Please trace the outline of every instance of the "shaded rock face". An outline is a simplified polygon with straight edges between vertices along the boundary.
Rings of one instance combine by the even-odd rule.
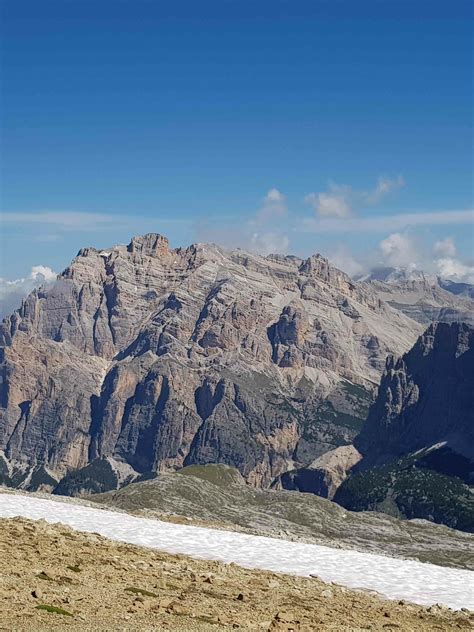
[[[334,500],[351,510],[376,510],[403,518],[422,518],[474,533],[474,500],[472,492],[474,481],[474,328],[464,323],[437,323],[431,325],[408,353],[399,359],[389,358],[379,389],[377,398],[359,435],[355,440],[355,445],[363,457],[335,493]]]
[[[85,247],[51,287],[34,291],[0,327],[0,448],[11,463],[41,464],[58,476],[108,457],[128,464],[138,473],[175,469],[187,464],[222,462],[237,468],[254,485],[269,485],[275,476],[352,441],[364,418],[388,354],[408,350],[421,330],[418,324],[386,305],[369,289],[357,284],[318,255],[304,261],[294,257],[260,257],[240,251],[227,252],[215,246],[198,245],[173,250],[160,234],[134,237],[128,246],[116,246],[106,251]]]
[[[434,323],[426,331],[411,350],[400,359],[388,358],[386,369],[381,381],[377,398],[369,413],[368,418],[354,444],[364,455],[364,463],[381,462],[440,443],[474,461],[474,328],[464,323]]]

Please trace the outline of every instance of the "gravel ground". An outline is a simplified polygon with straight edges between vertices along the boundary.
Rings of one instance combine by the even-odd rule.
[[[362,630],[393,631],[474,630],[474,614],[466,611],[454,612],[444,607],[434,606],[427,608],[406,603],[384,600],[375,595],[326,584],[315,578],[309,579],[244,569],[234,565],[175,556],[135,546],[111,541],[97,535],[76,532],[65,526],[16,518],[0,521],[0,630],[82,630],[87,631],[210,630],[307,630],[353,632]],[[47,611],[56,608],[64,612]]]

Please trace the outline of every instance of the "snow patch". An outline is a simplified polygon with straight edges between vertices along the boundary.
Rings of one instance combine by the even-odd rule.
[[[32,519],[44,519],[51,523],[62,522],[80,531],[95,532],[112,539],[161,550],[174,554],[183,554],[202,559],[210,559],[228,563],[233,562],[247,568],[256,568],[303,576],[315,575],[323,580],[354,588],[373,590],[390,599],[402,599],[424,605],[440,603],[455,609],[466,608],[474,610],[474,572],[443,567],[416,561],[398,559],[350,550],[336,549],[313,544],[286,541],[265,537],[164,522],[101,509],[91,508],[53,500],[6,493],[0,493],[0,518],[20,516]]]

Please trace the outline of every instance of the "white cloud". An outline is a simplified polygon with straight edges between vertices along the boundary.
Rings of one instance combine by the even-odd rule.
[[[225,216],[218,218],[208,218],[205,222],[199,221],[196,227],[198,241],[211,241],[227,248],[238,248],[264,255],[272,253],[279,253],[284,254],[288,252],[289,244],[287,220],[288,210],[285,196],[277,188],[271,188],[264,197],[258,210],[251,216],[247,218],[242,218],[238,216]]]
[[[56,280],[57,274],[49,267],[41,265],[33,266],[30,273],[29,278],[33,280],[37,281],[41,283],[46,282],[50,282]]]
[[[355,259],[348,249],[340,249],[333,255],[329,255],[330,260],[338,267],[353,277],[359,277],[364,274],[370,273],[380,268],[394,268],[403,269],[410,273],[416,271],[431,275],[436,275],[442,278],[465,283],[474,284],[474,264],[456,258],[456,248],[452,238],[445,238],[428,247],[419,235],[408,233],[394,232],[380,241],[377,249],[366,253],[360,260]],[[433,260],[432,252],[443,253],[441,257]]]
[[[392,178],[385,176],[380,176],[373,190],[361,194],[362,200],[369,204],[376,204],[387,195],[393,191],[398,189],[404,186],[405,182],[403,177],[400,174],[397,178]]]
[[[285,233],[268,231],[263,233],[254,233],[251,238],[249,249],[253,252],[266,255],[267,254],[288,254],[289,240]]]
[[[355,277],[364,271],[365,267],[360,261],[356,260],[349,250],[341,244],[334,253],[328,257],[331,263],[341,270],[347,273],[351,277]]]
[[[413,267],[416,263],[418,257],[418,253],[416,248],[410,237],[407,236],[400,233],[393,233],[379,243],[379,248],[385,263],[391,266],[402,267]]]
[[[437,272],[440,277],[444,279],[448,279],[459,282],[474,284],[474,266],[472,265],[465,264],[459,260],[452,257],[444,257],[437,260],[436,263]]]
[[[423,256],[421,247],[412,235],[399,233],[392,233],[380,241],[377,247],[369,250],[356,259],[346,246],[339,246],[334,254],[329,254],[328,258],[338,267],[354,278],[359,278],[381,268],[403,268],[411,271],[423,268],[422,262]]]
[[[263,200],[263,204],[256,214],[256,215],[253,221],[257,224],[264,224],[271,220],[281,218],[287,216],[287,208],[285,196],[276,188],[272,188],[267,193]]]
[[[447,237],[443,239],[436,242],[433,247],[433,253],[441,257],[454,257],[456,254],[456,247],[454,241],[452,237]]]
[[[271,188],[267,193],[267,194],[264,199],[266,203],[279,203],[284,202],[284,197],[278,189],[274,188]]]
[[[263,204],[254,217],[249,220],[242,230],[240,241],[240,246],[256,253],[265,255],[272,253],[279,253],[283,254],[287,253],[289,245],[289,239],[283,227],[283,219],[287,216],[288,210],[285,197],[277,188],[272,188],[267,193],[263,200]]]
[[[305,198],[305,202],[311,205],[317,214],[322,217],[332,217],[341,218],[348,217],[352,211],[351,205],[349,200],[351,196],[352,192],[351,188],[330,183],[329,192],[313,193],[309,193]]]
[[[28,277],[11,280],[0,278],[0,318],[7,316],[20,306],[23,299],[36,287],[53,282],[57,278],[57,273],[47,266],[39,265],[32,267]]]

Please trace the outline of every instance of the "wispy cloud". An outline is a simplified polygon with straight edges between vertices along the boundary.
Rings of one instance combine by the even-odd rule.
[[[288,236],[282,228],[282,220],[288,215],[288,210],[285,196],[276,188],[272,188],[267,193],[263,200],[263,204],[256,214],[254,218],[250,219],[246,228],[250,233],[250,239],[244,247],[248,247],[252,251],[263,254],[276,253],[284,253],[288,252],[289,242]]]
[[[438,256],[434,261],[438,275],[443,278],[466,283],[474,284],[474,266],[472,262],[468,263],[461,261],[457,255],[457,250],[455,242],[453,238],[449,236],[436,242],[433,246],[433,253]]]
[[[331,218],[303,218],[299,226],[294,227],[296,231],[319,233],[362,233],[366,232],[379,233],[399,231],[411,227],[424,226],[474,224],[474,208],[465,210],[455,210],[424,212],[401,213],[388,215],[353,217],[342,220]]]
[[[37,212],[3,212],[0,219],[3,224],[15,226],[45,227],[59,231],[91,231],[106,230],[112,227],[129,227],[133,229],[138,226],[154,224],[163,225],[190,224],[191,220],[186,218],[154,217],[135,215],[111,214],[71,211],[41,211]]]
[[[385,176],[379,177],[376,185],[372,191],[365,192],[361,194],[362,200],[369,204],[376,204],[380,201],[387,195],[393,191],[399,189],[405,185],[404,179],[400,174],[399,176],[392,178]]]
[[[474,265],[465,264],[461,261],[453,257],[443,257],[435,261],[438,275],[442,278],[465,283],[474,284]]]
[[[272,188],[267,193],[263,200],[262,207],[257,211],[254,222],[264,224],[270,220],[278,219],[286,216],[288,212],[285,196],[276,188]]]
[[[355,277],[366,271],[366,266],[362,262],[357,260],[352,254],[349,248],[345,245],[339,243],[334,251],[330,254],[329,258],[332,264],[352,277]]]
[[[453,238],[449,237],[435,242],[430,248],[415,231],[393,233],[381,240],[376,248],[367,252],[358,258],[354,257],[346,246],[338,248],[329,258],[336,266],[345,271],[351,276],[357,276],[364,275],[380,268],[388,268],[402,269],[411,272],[417,270],[422,271],[427,274],[459,282],[474,284],[474,265],[470,262],[463,261],[456,255],[457,249]]]
[[[337,185],[333,183],[330,183],[328,192],[323,192],[317,193],[313,192],[306,195],[304,199],[306,203],[312,206],[317,215],[324,217],[332,217],[343,218],[347,217],[352,213],[352,209],[350,199],[352,192],[351,187]]]
[[[456,254],[456,246],[452,237],[446,237],[446,238],[436,241],[433,247],[433,251],[435,255],[442,257],[454,257]]]
[[[380,252],[384,263],[390,266],[399,267],[411,267],[415,265],[418,258],[418,251],[416,245],[410,236],[397,232],[390,235],[381,241],[379,245]]]
[[[2,213],[1,221],[6,224],[23,225],[32,225],[53,226],[58,229],[64,230],[91,229],[96,229],[108,225],[114,222],[128,221],[128,218],[122,218],[113,215],[93,213],[69,211],[48,211],[44,212],[10,212]]]
[[[393,191],[402,187],[405,183],[403,177],[399,176],[392,178],[385,176],[380,176],[374,188],[368,191],[357,191],[348,185],[340,185],[330,181],[327,191],[318,193],[312,192],[306,195],[304,199],[306,203],[313,207],[316,214],[320,217],[346,218],[352,215],[354,208],[363,205],[373,205],[378,203],[387,195]]]

